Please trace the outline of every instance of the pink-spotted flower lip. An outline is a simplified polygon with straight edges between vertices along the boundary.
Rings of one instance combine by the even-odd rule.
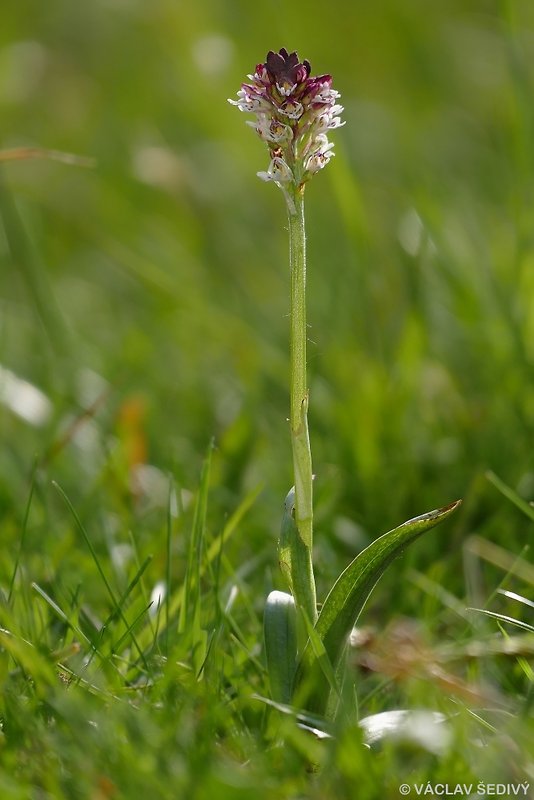
[[[343,107],[338,102],[340,95],[332,86],[332,75],[311,76],[311,66],[309,60],[300,61],[296,52],[289,53],[284,47],[277,52],[269,51],[264,62],[257,65],[254,74],[248,76],[249,82],[243,83],[238,93],[238,100],[228,100],[240,110],[255,115],[255,121],[249,123],[268,147],[271,161],[267,172],[257,173],[262,179],[274,182],[287,193],[288,188],[298,189],[304,185],[310,177],[325,166],[334,154],[327,135],[328,131],[344,125],[340,117]]]

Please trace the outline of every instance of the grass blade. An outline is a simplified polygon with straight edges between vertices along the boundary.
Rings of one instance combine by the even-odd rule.
[[[506,484],[492,471],[488,471],[486,474],[487,478],[498,490],[530,519],[534,521],[534,507],[527,502],[522,498],[511,488]]]
[[[68,353],[67,343],[71,340],[66,331],[66,327],[51,287],[47,274],[27,233],[21,216],[8,188],[0,175],[0,217],[2,221],[9,250],[13,270],[19,274],[24,284],[29,297],[42,324],[56,352],[63,354]]]
[[[96,166],[96,161],[92,158],[56,150],[52,150],[38,147],[18,147],[0,151],[0,162],[27,160],[36,159],[47,159],[60,162],[68,165],[84,167],[90,168]]]
[[[7,601],[10,606],[16,579],[24,547],[30,511],[34,493],[37,469],[34,465],[29,494],[25,509],[18,551],[16,556],[14,565],[9,586]]]
[[[202,554],[207,508],[211,459],[213,444],[211,443],[202,467],[200,480],[187,556],[187,565],[184,586],[184,593],[179,622],[179,632],[184,633],[193,616],[197,613],[200,600],[200,585]]]
[[[534,626],[522,621],[506,615],[479,608],[468,608],[467,611],[471,611],[479,613],[501,622],[510,624],[533,633],[534,633]]]
[[[132,641],[145,668],[148,672],[148,665],[144,654],[138,642],[131,629],[131,626],[125,616],[123,608],[117,600],[114,592],[107,578],[90,538],[72,504],[64,491],[54,480],[52,483],[61,495],[73,517],[78,528],[84,539],[99,573],[106,588],[116,612],[131,635]]]
[[[203,564],[204,544],[212,451],[214,442],[211,442],[202,468],[188,551],[188,558],[184,586],[183,601],[180,611],[178,631],[189,636],[191,645],[193,666],[196,674],[199,676],[205,662],[208,640],[207,632],[203,630],[201,617],[202,599],[200,584]]]

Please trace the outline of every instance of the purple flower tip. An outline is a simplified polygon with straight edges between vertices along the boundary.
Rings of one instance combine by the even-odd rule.
[[[271,51],[267,54],[266,61],[264,66],[274,83],[281,85],[285,84],[294,85],[302,82],[308,78],[311,71],[311,64],[306,60],[300,63],[296,51],[289,54],[285,48],[281,48],[278,53]]]

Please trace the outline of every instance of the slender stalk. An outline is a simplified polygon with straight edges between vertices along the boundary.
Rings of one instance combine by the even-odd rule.
[[[298,574],[298,579],[293,581],[294,587],[299,586],[302,596],[295,598],[298,605],[304,609],[311,622],[315,623],[317,617],[315,580],[313,574],[312,554],[313,534],[313,511],[312,462],[307,419],[308,401],[306,358],[307,327],[306,322],[306,253],[304,203],[304,187],[302,186],[287,197],[290,249],[290,423],[295,487],[295,504],[294,517],[300,544],[293,568]]]
[[[333,144],[328,141],[327,131],[343,126],[340,115],[344,108],[337,102],[340,95],[332,86],[332,76],[326,74],[312,76],[309,60],[300,61],[297,53],[282,48],[277,52],[269,51],[264,62],[256,65],[256,69],[241,86],[237,100],[228,100],[241,111],[255,115],[254,130],[268,146],[270,161],[267,171],[257,172],[262,180],[273,182],[284,194],[288,210],[290,241],[291,298],[290,305],[290,421],[294,476],[295,497],[288,495],[279,543],[280,565],[291,589],[297,609],[304,613],[311,626],[317,621],[316,593],[312,562],[313,516],[312,463],[307,421],[308,397],[306,374],[306,267],[304,201],[304,186],[313,176],[327,165],[333,154]]]

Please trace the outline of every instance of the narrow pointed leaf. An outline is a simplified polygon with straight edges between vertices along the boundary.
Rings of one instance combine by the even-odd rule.
[[[372,590],[388,566],[410,544],[424,533],[449,517],[456,509],[462,501],[457,501],[440,509],[429,512],[408,521],[378,538],[359,554],[341,574],[325,600],[315,628],[324,644],[325,650],[332,665],[336,667],[344,651],[347,638]],[[309,643],[303,655],[303,661],[299,669],[299,679],[303,678],[317,659]],[[312,704],[314,708],[325,705],[319,696]],[[325,691],[320,694],[324,700]]]

